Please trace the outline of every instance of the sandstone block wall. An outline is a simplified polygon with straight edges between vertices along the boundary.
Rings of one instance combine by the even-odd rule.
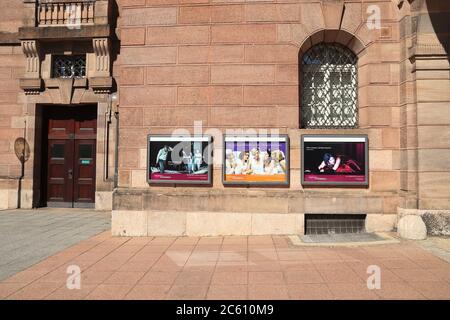
[[[364,213],[394,216],[400,201],[400,126],[402,117],[399,98],[401,47],[399,28],[400,9],[391,1],[345,1],[345,12],[343,8],[344,1],[218,1],[210,0],[174,1],[140,1],[120,0],[119,4],[120,16],[118,23],[121,50],[117,60],[120,103],[119,189],[115,193],[114,207],[117,212],[159,210],[205,212],[262,213],[281,214],[328,213]],[[194,121],[201,121],[204,131],[216,132],[239,128],[273,129],[290,136],[291,182],[289,188],[232,188],[223,186],[221,180],[222,167],[217,162],[214,166],[214,179],[211,187],[168,186],[163,188],[148,185],[146,181],[146,138],[149,133],[170,133],[180,127],[192,132]],[[299,79],[299,62],[304,52],[313,45],[322,42],[339,42],[347,46],[358,55],[358,82],[359,128],[354,130],[309,130],[300,128],[301,94]],[[300,183],[300,135],[309,133],[368,133],[370,144],[370,184],[368,188],[303,188]],[[366,8],[373,4],[379,5],[382,15],[382,29],[369,31],[365,22],[369,15]],[[221,134],[215,135],[215,157],[221,157]],[[383,218],[379,224],[386,228],[386,223],[392,227],[395,219]],[[131,189],[133,200],[127,201]]]

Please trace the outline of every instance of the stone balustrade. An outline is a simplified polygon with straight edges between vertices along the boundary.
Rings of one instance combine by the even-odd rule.
[[[40,0],[37,5],[37,20],[38,26],[69,25],[79,25],[94,24],[94,20],[95,0]]]

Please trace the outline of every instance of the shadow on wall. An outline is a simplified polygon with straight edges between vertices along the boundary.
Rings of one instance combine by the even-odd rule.
[[[450,35],[449,31],[450,11],[450,1],[434,0],[425,0],[427,9],[430,15],[422,15],[420,18],[417,32],[419,33],[417,34],[435,33],[447,56],[447,59],[450,60],[449,54],[450,48]]]

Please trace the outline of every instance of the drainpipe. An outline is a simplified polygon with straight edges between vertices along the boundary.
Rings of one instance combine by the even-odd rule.
[[[116,189],[118,185],[118,159],[119,137],[119,121],[118,102],[118,97],[116,92],[111,94],[110,94],[108,98],[109,106],[109,121],[108,130],[109,126],[112,122],[112,115],[114,112],[114,116],[116,120],[115,137],[114,160],[114,174],[113,185],[114,189]],[[109,130],[108,131],[108,140],[109,138]]]
[[[107,102],[108,100],[108,109],[105,113],[105,158],[104,169],[105,167],[104,178],[105,181],[109,179],[109,141],[110,135],[109,130],[112,122],[113,106],[114,103],[117,103],[117,93],[113,93],[108,95]],[[118,183],[118,159],[117,161],[118,153],[118,119],[117,104],[114,112],[116,120],[116,137],[114,155],[115,159],[114,164],[114,188],[116,188]]]
[[[104,169],[103,180],[104,182],[108,181],[109,177],[109,132],[111,121],[111,101],[108,101],[108,106],[107,110],[104,115],[105,126],[104,139]],[[108,100],[110,100],[109,97]]]
[[[115,143],[115,147],[114,176],[114,188],[115,190],[118,186],[118,163],[119,150],[118,152],[119,146],[119,113],[117,108],[114,113],[116,120],[116,126]]]

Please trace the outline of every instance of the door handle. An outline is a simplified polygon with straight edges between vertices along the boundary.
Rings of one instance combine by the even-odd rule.
[[[74,170],[70,169],[68,171],[68,179],[73,179],[73,171]]]

